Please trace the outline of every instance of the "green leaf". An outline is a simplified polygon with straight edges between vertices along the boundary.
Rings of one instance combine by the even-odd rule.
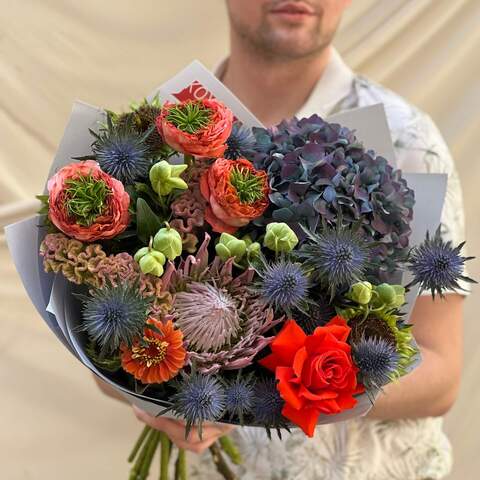
[[[137,198],[137,208],[136,212],[137,220],[137,233],[139,238],[143,243],[147,244],[151,236],[154,236],[161,227],[162,223],[158,216],[154,213],[146,201],[142,198]]]

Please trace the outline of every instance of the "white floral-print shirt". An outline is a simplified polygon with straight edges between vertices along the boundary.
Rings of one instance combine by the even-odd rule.
[[[283,441],[274,436],[270,441],[262,428],[237,428],[234,436],[243,456],[243,466],[233,468],[241,480],[347,480],[434,480],[444,478],[450,471],[452,460],[450,443],[442,430],[442,418],[426,418],[413,420],[383,421],[360,418],[350,421],[318,426],[314,438],[309,440],[298,428],[283,434]],[[365,78],[354,74],[334,50],[331,59],[322,77],[306,103],[298,113],[297,117],[305,117],[316,113],[324,117],[340,111],[380,103],[384,104],[396,154],[396,166],[407,172],[448,174],[447,194],[442,215],[443,235],[457,244],[464,239],[464,222],[461,187],[452,157],[440,133],[429,116],[412,106],[396,94]],[[208,451],[201,456],[190,455],[190,479],[221,479],[213,465]],[[221,64],[217,72],[217,76],[225,66]]]

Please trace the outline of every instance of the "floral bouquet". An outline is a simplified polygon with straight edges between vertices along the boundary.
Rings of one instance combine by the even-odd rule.
[[[459,280],[474,281],[463,275],[462,248],[443,241],[439,231],[416,246],[410,245],[415,197],[403,174],[362,143],[350,128],[317,117],[289,119],[270,129],[243,123],[226,104],[207,94],[202,97],[162,101],[157,95],[122,113],[95,111],[93,117],[68,128],[49,179],[40,216],[7,229],[7,238],[26,288],[41,314],[68,349],[93,371],[121,391],[129,400],[154,414],[174,415],[186,421],[186,432],[205,421],[225,422],[277,430],[299,427],[311,437],[317,424],[343,420],[367,413],[382,387],[408,373],[420,359],[407,317],[406,293],[417,287],[434,295],[459,288]],[[172,446],[167,436],[146,426],[132,453],[132,479],[147,479],[153,456],[161,445],[161,479],[167,479]],[[228,463],[241,461],[232,440],[225,436],[211,448],[213,460],[225,478],[234,478]],[[185,451],[178,451],[175,478],[186,478]],[[402,282],[402,271],[410,272],[410,283]]]

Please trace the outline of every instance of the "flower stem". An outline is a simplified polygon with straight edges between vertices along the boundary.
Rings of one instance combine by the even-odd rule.
[[[140,474],[142,467],[147,455],[153,438],[154,438],[156,431],[150,428],[149,432],[148,437],[144,443],[140,452],[135,462],[135,463],[130,472],[129,480],[141,480]]]
[[[146,480],[149,474],[151,464],[159,443],[160,437],[160,432],[156,431],[153,431],[153,435],[151,435],[151,439],[143,462],[138,476],[138,480]]]
[[[187,480],[187,472],[186,451],[183,449],[179,448],[178,450],[178,454],[175,466],[175,480]]]
[[[168,472],[169,462],[171,450],[171,442],[167,435],[163,432],[160,432],[160,447],[161,451],[160,462],[160,475],[159,480],[168,480]]]
[[[237,477],[228,465],[221,452],[221,448],[218,443],[215,443],[209,447],[211,452],[213,461],[214,462],[218,472],[223,476],[225,480],[237,480]]]
[[[232,438],[228,435],[224,435],[219,438],[219,442],[221,447],[235,465],[240,465],[243,461],[240,453]]]
[[[146,425],[143,430],[141,434],[138,438],[128,458],[128,462],[131,463],[135,458],[139,450],[148,434],[151,429],[152,428],[147,425]]]

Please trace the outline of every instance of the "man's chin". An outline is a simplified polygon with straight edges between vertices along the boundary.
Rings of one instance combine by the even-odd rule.
[[[278,58],[291,59],[301,59],[315,54],[319,49],[318,45],[310,39],[298,38],[298,36],[292,35],[283,35],[267,38],[266,37],[264,43],[265,51],[268,52],[272,56],[277,56]]]

